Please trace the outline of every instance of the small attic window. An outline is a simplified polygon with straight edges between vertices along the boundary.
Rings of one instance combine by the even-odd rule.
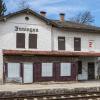
[[[25,17],[25,20],[28,21],[29,19],[29,17]]]

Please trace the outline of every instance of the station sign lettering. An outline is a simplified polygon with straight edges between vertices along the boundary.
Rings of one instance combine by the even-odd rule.
[[[38,32],[39,31],[38,28],[27,28],[15,26],[15,31],[21,31],[34,32]]]

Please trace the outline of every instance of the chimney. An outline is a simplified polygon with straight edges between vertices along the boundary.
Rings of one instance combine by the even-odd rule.
[[[40,11],[40,15],[44,17],[46,16],[46,12],[44,11]]]
[[[64,22],[65,18],[65,14],[64,13],[60,13],[60,21]]]

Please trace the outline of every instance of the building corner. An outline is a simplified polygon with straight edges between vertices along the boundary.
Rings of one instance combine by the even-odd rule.
[[[3,51],[4,50],[0,49],[0,84],[3,84]]]

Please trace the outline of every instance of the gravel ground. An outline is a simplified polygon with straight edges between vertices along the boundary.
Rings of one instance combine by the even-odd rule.
[[[58,82],[60,83],[52,82],[47,82],[41,83],[27,84],[22,85],[18,84],[14,84],[8,83],[9,84],[0,85],[0,91],[13,91],[14,92],[22,90],[33,90],[48,89],[62,89],[60,88],[64,89],[62,88],[67,89],[82,88],[96,87],[100,87],[100,81],[85,81],[81,82]]]

